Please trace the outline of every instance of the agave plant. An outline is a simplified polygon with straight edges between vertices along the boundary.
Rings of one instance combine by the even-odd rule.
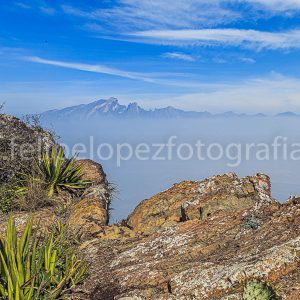
[[[42,152],[41,160],[36,162],[39,174],[45,181],[48,188],[48,197],[52,197],[59,189],[81,189],[86,187],[89,183],[88,181],[82,180],[82,173],[81,166],[75,164],[76,156],[66,160],[64,150],[61,146],[57,152],[56,151],[54,145],[50,151],[50,155],[45,151]]]
[[[11,300],[27,300],[56,299],[60,298],[74,286],[82,281],[87,270],[85,264],[76,257],[72,250],[64,252],[58,245],[59,235],[55,240],[52,233],[43,243],[36,235],[32,235],[32,219],[28,221],[21,238],[18,238],[15,223],[11,217],[10,217],[5,238],[0,238],[0,298]]]

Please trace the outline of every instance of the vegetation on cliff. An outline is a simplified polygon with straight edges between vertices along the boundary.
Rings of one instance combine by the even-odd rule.
[[[62,190],[66,190],[71,193],[73,193],[77,190],[82,190],[88,186],[90,182],[82,179],[82,170],[81,166],[75,164],[76,158],[75,156],[69,159],[65,158],[65,153],[63,148],[59,146],[57,147],[52,146],[52,147],[49,153],[42,149],[41,158],[35,160],[35,164],[29,173],[20,173],[21,178],[19,181],[22,185],[18,191],[24,194],[28,193],[32,186],[31,183],[34,182],[38,183],[46,192],[47,197],[50,198],[57,194]]]
[[[33,220],[29,218],[23,233],[19,239],[14,220],[10,218],[8,224],[6,234],[4,238],[0,237],[0,295],[3,299],[14,300],[26,300],[59,299],[77,285],[82,282],[87,270],[85,263],[76,256],[72,244],[66,244],[65,228],[62,224],[58,224],[55,233],[51,233],[42,237],[38,237],[33,231]]]
[[[66,190],[71,194],[76,190],[82,190],[88,186],[90,182],[82,179],[82,173],[81,166],[75,164],[76,158],[74,155],[71,159],[66,159],[64,150],[61,146],[55,145],[47,147],[42,143],[40,153],[33,147],[30,158],[31,165],[21,164],[24,157],[20,155],[20,164],[9,177],[8,176],[0,182],[0,210],[3,212],[8,212],[14,209],[28,210],[32,210],[53,204],[51,198],[62,190]],[[13,154],[6,153],[8,157]],[[1,170],[1,174],[6,171]]]

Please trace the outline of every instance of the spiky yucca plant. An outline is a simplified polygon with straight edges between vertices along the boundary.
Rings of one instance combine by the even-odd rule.
[[[276,294],[275,292],[266,282],[258,280],[249,280],[246,284],[244,289],[243,296],[242,300],[279,300],[279,298]]]
[[[58,151],[56,151],[54,145],[51,150],[49,156],[46,151],[43,151],[40,161],[37,161],[37,166],[40,176],[44,179],[46,184],[48,188],[48,197],[52,197],[60,188],[65,189],[81,189],[86,187],[89,183],[88,181],[82,180],[82,170],[81,166],[75,164],[76,157],[74,155],[72,158],[68,159],[65,158],[64,150],[61,146]]]
[[[72,250],[61,249],[58,244],[61,236],[54,237],[51,233],[45,241],[38,239],[36,235],[32,235],[32,220],[30,219],[27,223],[21,238],[18,238],[14,220],[10,218],[8,224],[7,230],[5,238],[0,237],[0,299],[17,300],[53,300],[61,297],[73,287],[82,281],[86,272],[86,267],[84,263],[77,258]]]

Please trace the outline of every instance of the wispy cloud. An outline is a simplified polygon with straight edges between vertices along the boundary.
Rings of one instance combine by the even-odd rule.
[[[13,2],[13,5],[24,10],[37,10],[44,14],[50,15],[52,16],[56,14],[57,12],[55,8],[49,5],[44,1],[40,0],[34,0],[36,1],[31,1],[30,4],[19,1]]]
[[[101,38],[133,42],[180,46],[184,45],[201,46],[229,46],[251,48],[256,50],[269,49],[285,49],[300,48],[300,29],[287,30],[278,32],[257,30],[257,20],[261,18],[266,19],[274,16],[285,17],[290,17],[300,13],[300,0],[177,0],[115,0],[108,8],[81,6],[77,7],[65,5],[61,6],[64,13],[82,18],[84,23],[81,27],[86,30],[99,32]],[[235,28],[238,21],[240,26],[247,19],[247,29]],[[248,29],[251,22],[255,25],[255,29]],[[180,59],[179,55],[168,58]],[[291,28],[288,24],[285,28]]]
[[[118,29],[120,31],[168,28],[178,29],[179,28],[188,28],[203,27],[230,22],[240,17],[239,13],[230,9],[225,6],[218,0],[213,0],[209,1],[203,0],[151,0],[117,0],[113,6],[109,8],[87,9],[64,5],[62,7],[63,11],[67,14],[90,19],[101,22]]]
[[[148,73],[130,72],[108,67],[104,65],[94,64],[86,64],[75,62],[69,62],[53,60],[45,59],[40,57],[34,56],[24,56],[23,59],[30,62],[42,64],[83,71],[110,75],[125,78],[137,80],[155,84],[163,86],[171,86],[189,88],[212,88],[223,84],[209,84],[203,83],[198,80],[191,80],[186,78],[191,74],[181,73],[169,73],[165,72],[155,73]]]
[[[300,29],[279,32],[263,31],[247,29],[224,28],[224,25],[232,24],[237,21],[250,20],[254,20],[261,17],[266,18],[275,14],[288,16],[300,12],[300,0],[213,0],[209,1],[203,0],[155,0],[151,1],[145,0],[118,0],[109,8],[96,8],[92,9],[70,6],[62,6],[63,11],[67,14],[84,18],[88,20],[83,27],[88,30],[102,32],[108,38],[128,41],[169,45],[192,45],[233,46],[258,49],[281,49],[300,48]],[[222,28],[215,29],[216,25],[222,25]],[[173,58],[181,59],[175,56]]]
[[[290,77],[274,73],[265,77],[249,78],[239,82],[234,82],[206,91],[199,89],[199,92],[178,95],[174,97],[161,98],[158,103],[162,106],[172,105],[183,109],[200,110],[206,110],[214,112],[222,112],[230,110],[238,112],[247,112],[251,113],[262,112],[271,114],[286,111],[294,111],[300,113],[300,78]]]
[[[197,29],[210,28],[220,24],[232,24],[237,21],[245,19],[252,20],[271,17],[275,15],[286,16],[292,15],[300,12],[300,0],[195,0],[118,0],[111,2],[110,8],[95,7],[91,9],[88,5],[79,7],[67,5],[62,5],[62,10],[67,14],[84,18],[91,20],[96,23],[106,24],[110,28],[119,32],[130,31],[178,29]]]
[[[83,71],[90,72],[105,74],[121,77],[126,78],[140,80],[148,82],[153,82],[153,79],[146,77],[144,73],[129,72],[113,68],[108,67],[103,65],[86,64],[74,62],[67,62],[54,60],[50,60],[38,57],[34,57],[28,56],[30,57],[24,57],[25,60],[36,63],[50,65],[55,66],[72,69]]]
[[[256,63],[256,60],[252,58],[246,57],[242,57],[239,59],[243,62],[247,63],[252,64]]]
[[[181,60],[186,61],[192,62],[196,60],[196,58],[194,56],[183,53],[175,52],[166,52],[168,53],[164,53],[162,56],[166,58]]]
[[[161,44],[180,45],[193,45],[226,46],[241,46],[247,48],[253,48],[258,50],[265,49],[279,49],[300,48],[300,30],[294,30],[282,32],[270,32],[253,30],[235,29],[202,29],[198,30],[153,30],[130,33],[128,34],[136,39],[141,39],[145,42]]]

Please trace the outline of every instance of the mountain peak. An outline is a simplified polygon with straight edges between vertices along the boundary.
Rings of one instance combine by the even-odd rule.
[[[132,102],[128,104],[127,108],[138,109],[142,109],[138,104],[137,102]]]
[[[137,102],[132,102],[127,105],[121,105],[117,98],[111,97],[107,99],[101,99],[88,104],[83,104],[76,106],[67,108],[60,110],[55,110],[46,112],[42,114],[42,119],[49,121],[68,118],[81,119],[86,119],[103,117],[108,116],[113,117],[136,118],[159,118],[198,117],[203,116],[203,113],[199,112],[188,112],[174,108],[175,107],[170,106],[163,108],[157,108],[153,110],[146,110],[139,106]]]
[[[107,104],[119,104],[119,102],[117,98],[111,97],[109,98],[106,100],[105,100]]]

